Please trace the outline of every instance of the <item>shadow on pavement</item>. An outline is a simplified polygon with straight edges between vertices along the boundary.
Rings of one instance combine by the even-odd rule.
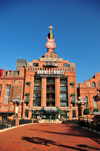
[[[100,150],[100,149],[88,146],[88,145],[81,144],[76,146],[79,146],[77,147],[89,148],[93,149]]]
[[[85,149],[81,149],[79,146],[79,148],[66,145],[61,144],[57,142],[51,141],[53,140],[48,140],[43,138],[35,137],[29,138],[31,137],[22,137],[22,140],[25,140],[31,143],[44,145],[49,146],[49,144],[54,145],[61,147],[68,148],[80,151],[88,151]]]
[[[91,139],[99,144],[100,144],[100,135],[94,133],[84,129],[76,127],[77,126],[67,125],[66,126],[66,127],[70,127],[69,132],[70,133],[65,133],[67,132],[63,133],[59,132],[48,131],[33,129],[29,129],[31,130],[44,132],[49,133],[63,135],[75,136],[82,137],[86,137]]]

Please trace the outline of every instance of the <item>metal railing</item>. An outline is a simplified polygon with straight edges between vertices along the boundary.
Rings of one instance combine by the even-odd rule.
[[[15,120],[11,120],[7,119],[8,120],[0,120],[0,129],[3,129],[15,126]]]
[[[19,125],[27,124],[32,123],[32,122],[31,118],[30,120],[26,119],[20,119],[19,121]]]
[[[98,121],[92,121],[88,122],[90,121],[81,120],[80,122],[80,126],[87,127],[87,128],[92,130],[96,130],[97,132],[100,131],[100,122]]]

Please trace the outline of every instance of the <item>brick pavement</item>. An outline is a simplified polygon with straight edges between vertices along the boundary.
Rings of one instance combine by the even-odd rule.
[[[95,134],[91,132],[77,127],[73,125],[67,124],[30,124],[32,125],[28,125],[16,128],[0,133],[0,151],[30,151],[34,150],[39,151],[79,151],[89,151],[91,150],[96,151],[100,150],[100,135]]]

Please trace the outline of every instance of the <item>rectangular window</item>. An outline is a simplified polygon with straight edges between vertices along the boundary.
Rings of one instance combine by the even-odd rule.
[[[72,110],[72,114],[73,118],[76,118],[76,110]]]
[[[72,83],[71,88],[74,88],[74,85]]]
[[[41,100],[41,93],[34,93],[33,98],[33,100]]]
[[[1,86],[0,84],[0,96],[1,94],[2,84]]]
[[[48,58],[48,55],[46,55],[46,58]]]
[[[97,107],[97,101],[96,96],[93,96],[93,99],[94,107]]]
[[[52,65],[52,62],[49,62],[49,65]]]
[[[9,71],[8,75],[11,76],[11,71]]]
[[[67,100],[67,94],[65,93],[60,93],[60,100]]]
[[[7,104],[8,104],[9,100],[10,88],[11,87],[7,85],[6,88],[5,96],[5,100],[4,103]]]
[[[26,100],[29,100],[29,96],[26,96]]]
[[[72,96],[72,100],[75,100],[75,96]]]
[[[67,106],[67,102],[60,102],[60,106],[63,107]]]
[[[48,62],[46,62],[46,65],[48,65]]]
[[[56,58],[56,55],[54,55],[54,58]]]
[[[41,106],[41,101],[37,102],[33,102],[33,106]]]
[[[60,91],[66,91],[66,87],[62,86],[60,87]]]
[[[52,54],[50,54],[50,58],[52,58]]]

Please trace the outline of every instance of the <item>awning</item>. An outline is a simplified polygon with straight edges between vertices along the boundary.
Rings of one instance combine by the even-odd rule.
[[[27,80],[26,84],[30,84],[32,82],[28,81]]]
[[[73,85],[76,83],[74,82],[69,83],[72,85]]]
[[[29,103],[29,100],[25,100],[25,103]]]
[[[94,109],[94,112],[98,112],[98,109]]]
[[[75,96],[75,93],[71,93],[71,96]]]
[[[25,93],[26,96],[30,95],[30,93]]]
[[[12,114],[16,113],[14,112],[0,112],[1,113]]]
[[[85,114],[89,114],[90,113],[89,109],[84,109]]]
[[[72,100],[71,103],[75,103],[75,100]]]
[[[94,112],[89,115],[100,115],[100,112]]]

